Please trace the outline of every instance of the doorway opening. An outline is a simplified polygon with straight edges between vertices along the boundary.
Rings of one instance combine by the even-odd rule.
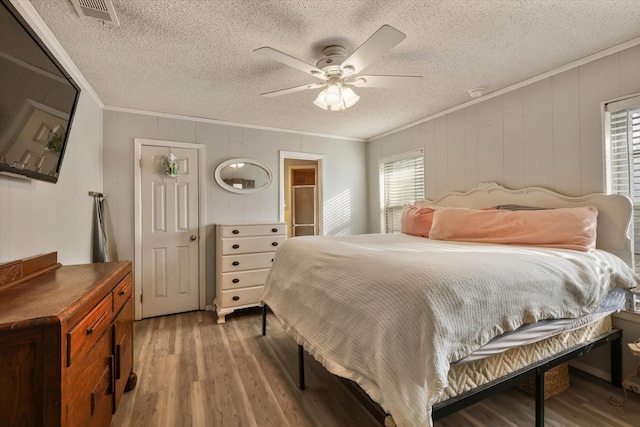
[[[280,220],[287,223],[287,231],[288,237],[322,235],[322,163],[323,155],[304,153],[281,152],[280,186],[281,190],[280,199]]]

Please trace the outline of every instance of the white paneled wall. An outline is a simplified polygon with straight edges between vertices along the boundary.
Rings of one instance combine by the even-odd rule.
[[[603,137],[601,103],[621,96],[640,92],[640,45],[567,71],[433,119],[367,143],[367,161],[369,196],[369,232],[379,232],[379,201],[378,158],[423,147],[425,154],[425,196],[432,199],[450,191],[467,191],[481,182],[496,181],[509,188],[520,188],[526,186],[542,186],[573,196],[604,191]]]
[[[102,109],[87,93],[81,92],[78,108],[74,119],[59,178],[56,184],[33,180],[32,181],[0,175],[0,262],[5,262],[54,251],[58,251],[58,261],[64,264],[74,264],[91,262],[91,237],[93,217],[93,198],[88,195],[88,191],[102,191]]]
[[[109,110],[104,110],[104,190],[110,200],[111,212],[120,259],[134,259],[133,158],[134,138],[141,138],[200,143],[206,146],[206,217],[204,221],[207,225],[207,303],[210,304],[214,296],[214,253],[213,224],[229,222],[270,222],[279,220],[279,151],[289,151],[324,154],[323,198],[325,235],[367,233],[366,143],[244,127],[230,126],[197,120],[188,120]],[[266,190],[246,195],[241,195],[225,191],[214,181],[214,170],[218,164],[233,157],[243,157],[255,159],[268,166],[274,175],[273,183]]]

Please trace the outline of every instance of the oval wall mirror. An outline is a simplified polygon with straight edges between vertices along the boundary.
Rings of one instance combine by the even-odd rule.
[[[215,178],[217,183],[224,189],[231,192],[242,194],[246,194],[259,191],[269,186],[272,180],[272,174],[268,167],[255,160],[246,158],[234,158],[221,163],[215,170]]]

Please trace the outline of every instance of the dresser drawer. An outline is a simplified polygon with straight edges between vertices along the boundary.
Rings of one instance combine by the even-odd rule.
[[[222,256],[221,259],[222,272],[226,272],[265,268],[270,268],[273,262],[275,252],[265,252],[263,253],[241,255],[232,255]]]
[[[129,274],[112,290],[114,303],[113,306],[113,312],[117,314],[128,300],[132,299],[133,287],[133,279],[131,274]]]
[[[269,271],[269,269],[263,269],[259,270],[254,270],[237,272],[223,273],[221,278],[222,288],[223,290],[247,287],[260,285],[264,285]]]
[[[113,409],[113,388],[114,358],[111,353],[112,345],[110,334],[105,334],[93,346],[89,353],[81,359],[76,359],[74,365],[68,371],[65,389],[66,393],[66,402],[63,414],[63,425],[71,427],[79,427],[94,426],[109,427],[111,416]]]
[[[224,307],[235,307],[245,305],[257,305],[261,297],[263,289],[263,286],[257,286],[257,287],[238,289],[230,290],[222,292],[222,303]]]
[[[222,255],[239,254],[258,252],[274,252],[280,244],[282,244],[286,239],[286,235],[278,235],[274,236],[255,237],[237,238],[225,238],[221,239],[222,251]]]
[[[221,235],[222,238],[233,237],[258,236],[277,235],[286,235],[286,224],[253,224],[251,225],[226,225],[221,227],[222,230]]]
[[[84,317],[67,333],[67,366],[70,366],[76,359],[80,359],[90,350],[93,345],[104,333],[109,328],[112,318],[112,297],[109,295],[104,298]]]

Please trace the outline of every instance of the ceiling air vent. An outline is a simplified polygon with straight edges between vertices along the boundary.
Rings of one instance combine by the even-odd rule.
[[[111,0],[70,0],[77,12],[81,17],[85,17],[97,20],[117,26],[119,26],[119,22],[117,17]]]

